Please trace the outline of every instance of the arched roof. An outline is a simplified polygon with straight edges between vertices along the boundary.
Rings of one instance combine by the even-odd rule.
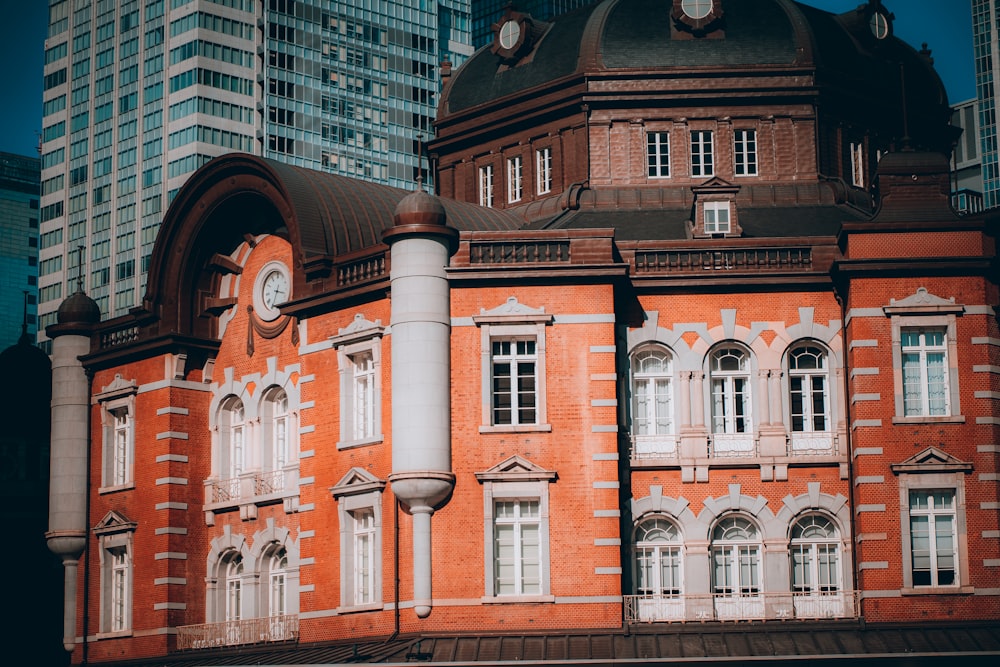
[[[247,237],[273,233],[287,239],[292,247],[296,293],[309,293],[325,287],[325,280],[340,257],[356,255],[382,244],[382,233],[393,227],[393,215],[399,202],[409,193],[405,190],[290,165],[246,154],[234,153],[215,158],[192,175],[178,193],[164,217],[151,258],[144,308],[157,320],[159,333],[210,336],[214,325],[204,321],[205,300],[213,297],[213,282],[218,263],[231,254]],[[520,221],[510,214],[462,202],[442,200],[447,216],[447,224],[461,232],[515,229]]]

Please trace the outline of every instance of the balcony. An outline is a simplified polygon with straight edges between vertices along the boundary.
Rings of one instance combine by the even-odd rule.
[[[177,627],[177,649],[184,650],[291,641],[297,641],[299,634],[299,620],[297,615],[276,616],[183,626]]]
[[[242,473],[239,477],[223,479],[211,478],[204,481],[205,491],[205,512],[207,525],[214,525],[214,514],[239,509],[242,519],[251,519],[256,517],[256,510],[259,506],[283,503],[286,512],[291,513],[298,510],[298,464],[293,464],[277,470],[257,471],[249,471]]]
[[[627,623],[733,621],[766,620],[802,620],[858,618],[859,593],[855,591],[835,591],[827,593],[762,593],[742,595],[721,594],[665,595],[624,595],[624,609],[625,619]]]

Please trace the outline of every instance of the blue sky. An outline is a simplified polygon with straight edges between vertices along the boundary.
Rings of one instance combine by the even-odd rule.
[[[47,20],[47,2],[43,0],[6,0],[0,24],[0,59],[5,65],[0,71],[0,86],[4,103],[0,108],[0,152],[36,155],[37,137],[41,130],[42,69]],[[971,31],[971,0],[883,0],[883,4],[896,14],[895,34],[917,48],[925,41],[931,50],[936,66],[946,85],[950,102],[955,103],[969,99],[975,96],[973,55]],[[856,8],[864,0],[804,0],[806,4],[839,13]]]

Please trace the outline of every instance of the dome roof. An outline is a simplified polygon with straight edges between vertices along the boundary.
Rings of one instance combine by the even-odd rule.
[[[515,61],[494,46],[481,49],[452,75],[442,96],[438,120],[518,97],[529,99],[542,87],[577,84],[603,96],[616,91],[612,81],[640,76],[645,80],[682,77],[691,80],[691,90],[711,93],[715,86],[699,86],[696,81],[728,75],[737,77],[746,88],[760,87],[762,78],[742,75],[765,71],[773,75],[796,74],[792,84],[825,98],[834,106],[841,102],[848,110],[861,108],[869,100],[886,115],[900,116],[900,99],[905,93],[915,140],[920,135],[920,113],[933,115],[933,124],[948,123],[947,96],[926,52],[919,52],[891,34],[891,22],[882,40],[875,37],[870,21],[878,3],[870,3],[838,15],[789,0],[742,0],[721,4],[723,14],[706,37],[698,37],[679,29],[668,0],[605,0],[554,18],[528,52]],[[901,68],[906,88],[901,85]]]
[[[430,195],[420,188],[402,198],[394,210],[393,218],[395,226],[412,225],[446,225],[447,218],[445,209],[438,197]]]
[[[94,300],[89,297],[82,291],[77,291],[61,303],[57,312],[57,324],[96,324],[100,322],[101,316],[100,308]]]

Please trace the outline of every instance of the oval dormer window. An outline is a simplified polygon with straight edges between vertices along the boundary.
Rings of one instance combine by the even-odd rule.
[[[705,19],[713,9],[713,0],[683,0],[681,4],[682,10],[686,16],[695,20]]]
[[[869,24],[872,34],[879,40],[885,39],[891,35],[891,23],[889,18],[883,13],[878,11],[873,13],[870,19]]]
[[[521,35],[521,26],[519,22],[512,19],[503,23],[499,32],[499,42],[501,49],[508,50],[513,50],[517,45]]]

